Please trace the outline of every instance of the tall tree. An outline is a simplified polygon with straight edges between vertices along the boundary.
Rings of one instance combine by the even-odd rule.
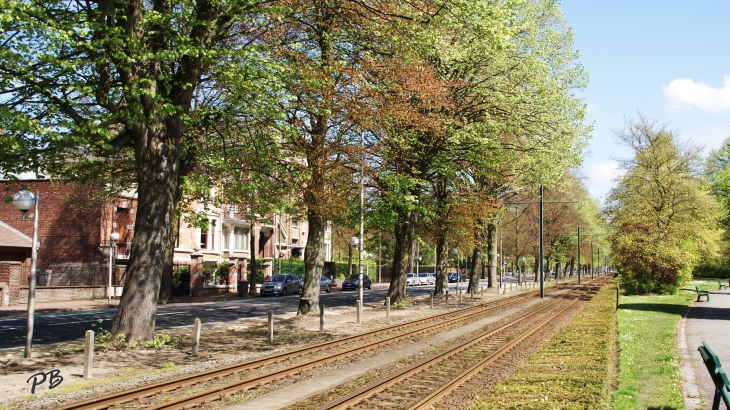
[[[206,0],[155,1],[2,1],[0,72],[0,116],[4,122],[3,150],[0,156],[0,167],[6,173],[39,166],[75,179],[96,176],[109,156],[125,156],[133,164],[132,173],[138,197],[134,236],[124,290],[112,332],[123,335],[129,340],[153,338],[161,271],[172,262],[167,252],[175,213],[184,179],[198,165],[201,137],[197,129],[200,123],[213,118],[230,119],[248,111],[252,104],[237,107],[221,96],[231,93],[248,94],[249,85],[270,79],[270,66],[263,58],[256,40],[267,24],[270,4],[254,0],[210,2]],[[228,85],[218,93],[207,94],[201,91],[214,88],[223,83]],[[258,104],[268,99],[260,94],[254,101]]]
[[[627,121],[626,128],[616,134],[620,142],[633,151],[633,158],[623,161],[628,173],[619,180],[618,186],[611,191],[607,208],[612,231],[611,244],[613,255],[612,259],[618,266],[623,288],[630,294],[653,292],[658,293],[675,293],[691,276],[691,272],[703,256],[717,252],[717,245],[720,234],[717,223],[721,210],[710,194],[709,188],[701,176],[702,168],[698,148],[679,141],[675,133],[648,120],[641,113],[636,121]]]

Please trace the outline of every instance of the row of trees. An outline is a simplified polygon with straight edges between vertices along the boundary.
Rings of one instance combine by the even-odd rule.
[[[573,48],[571,33],[554,1],[544,0],[486,2],[474,0],[423,0],[373,3],[356,0],[285,0],[73,1],[3,0],[3,17],[0,21],[0,117],[2,121],[0,167],[7,176],[40,166],[67,180],[102,181],[115,189],[136,187],[138,199],[135,231],[123,295],[112,332],[132,340],[152,338],[162,278],[171,276],[176,221],[191,203],[223,201],[247,206],[251,217],[294,207],[306,216],[309,226],[305,257],[305,279],[299,314],[318,310],[319,280],[324,261],[324,234],[327,223],[346,224],[356,201],[358,172],[366,177],[369,227],[392,233],[394,272],[389,295],[394,303],[405,299],[405,275],[417,225],[424,227],[422,237],[436,245],[437,293],[444,290],[448,243],[456,243],[477,262],[486,246],[493,261],[496,228],[506,216],[504,204],[539,185],[556,186],[578,162],[590,128],[584,124],[584,102],[573,93],[586,85],[586,75]],[[218,187],[218,195],[209,198],[210,188]]]

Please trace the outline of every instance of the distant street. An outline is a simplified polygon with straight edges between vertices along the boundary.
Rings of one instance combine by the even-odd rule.
[[[285,297],[261,297],[203,303],[185,304],[173,304],[158,307],[156,329],[161,330],[193,325],[193,319],[197,317],[204,323],[219,323],[242,319],[266,316],[269,310],[273,310],[274,314],[295,313],[298,307],[299,296],[287,296]],[[94,329],[92,325],[102,319],[101,329],[110,330],[116,313],[116,309],[72,312],[36,315],[33,344],[37,345],[83,339],[85,331]],[[0,319],[0,350],[25,346],[26,317],[16,317],[8,319]],[[329,308],[355,305],[357,298],[357,291],[338,291],[328,294],[322,292],[319,300]],[[388,289],[382,286],[374,285],[373,290],[364,290],[364,303],[384,302]],[[432,293],[434,286],[407,287],[408,294],[412,296],[423,296]],[[466,289],[467,283],[461,283],[460,288]],[[453,291],[454,287],[453,283],[448,286]]]

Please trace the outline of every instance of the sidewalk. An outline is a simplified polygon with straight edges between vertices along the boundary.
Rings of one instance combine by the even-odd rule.
[[[688,309],[680,323],[679,338],[680,348],[683,352],[682,370],[685,386],[685,403],[689,410],[696,409],[711,408],[714,396],[715,387],[698,351],[698,347],[705,341],[714,351],[717,355],[724,368],[730,368],[730,290],[711,290],[710,301],[706,302],[704,296],[701,302],[693,302]],[[699,401],[705,402],[703,407]]]

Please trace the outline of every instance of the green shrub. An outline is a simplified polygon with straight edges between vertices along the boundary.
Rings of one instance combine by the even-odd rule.
[[[175,337],[168,334],[162,334],[154,337],[154,339],[150,341],[143,342],[142,345],[146,348],[152,348],[159,349],[166,345],[173,347],[175,347],[182,344],[182,337]]]
[[[690,267],[686,265],[679,268],[672,274],[659,275],[636,265],[629,267],[619,265],[617,268],[621,279],[621,287],[625,295],[658,294],[672,295],[677,293],[691,277]]]
[[[695,268],[692,273],[694,277],[703,278],[712,278],[725,279],[730,278],[730,265],[725,262],[717,261],[713,261],[711,262],[705,263]]]
[[[230,267],[231,266],[229,262],[222,262],[216,270],[215,275],[218,280],[221,284],[229,285]]]
[[[186,282],[190,281],[189,280],[190,274],[190,265],[179,265],[174,267],[172,275],[172,279],[173,287],[181,286],[184,277]]]

